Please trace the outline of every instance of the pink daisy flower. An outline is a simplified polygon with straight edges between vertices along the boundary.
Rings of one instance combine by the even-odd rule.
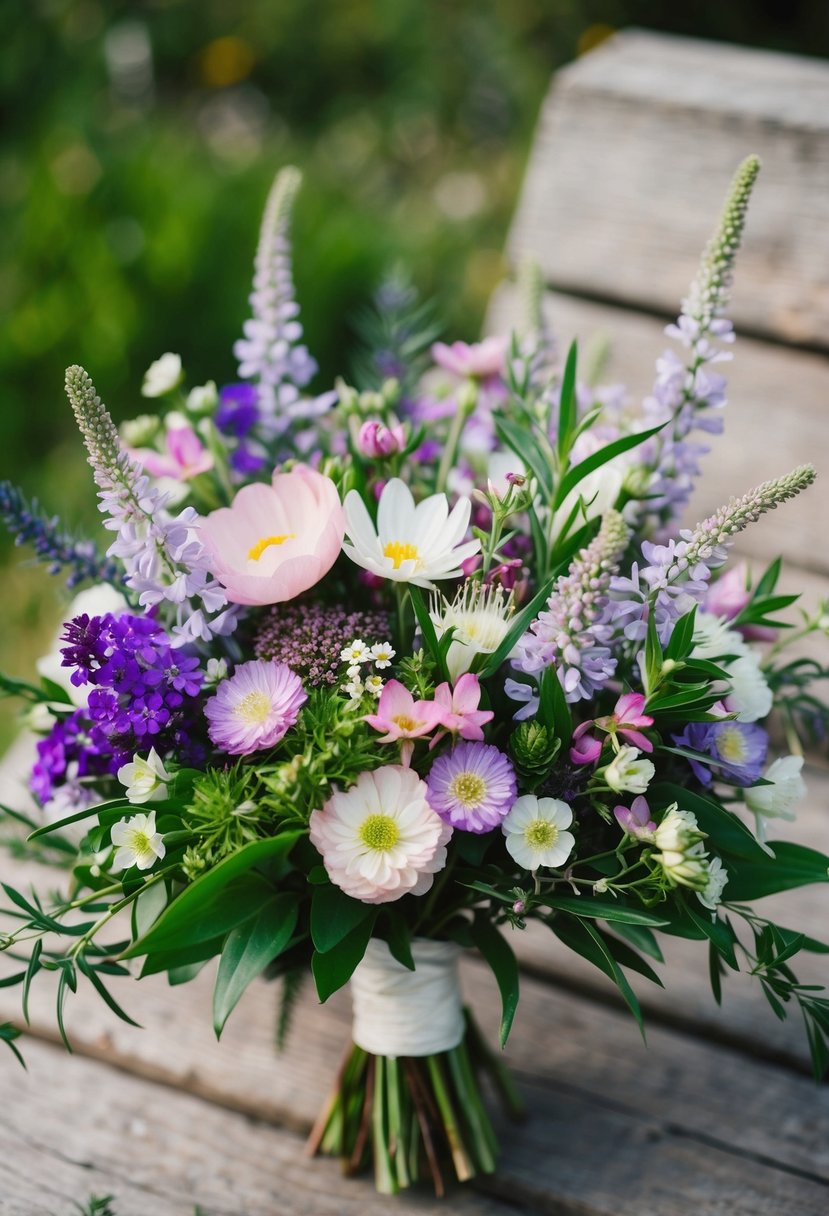
[[[237,666],[232,676],[220,683],[214,696],[206,703],[204,712],[209,722],[208,732],[213,744],[231,755],[247,755],[256,751],[274,747],[297,721],[301,709],[307,698],[300,679],[286,664],[274,661],[254,660]]]

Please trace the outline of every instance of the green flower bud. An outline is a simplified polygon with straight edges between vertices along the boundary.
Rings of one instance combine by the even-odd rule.
[[[553,765],[561,747],[561,740],[552,736],[545,725],[536,721],[523,721],[517,726],[510,739],[509,749],[517,770],[528,776],[538,776],[547,772]]]

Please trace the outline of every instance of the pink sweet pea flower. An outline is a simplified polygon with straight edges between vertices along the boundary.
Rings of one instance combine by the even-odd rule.
[[[210,470],[214,464],[214,457],[204,446],[195,431],[189,426],[179,426],[168,429],[165,436],[165,452],[159,452],[154,449],[132,449],[131,454],[140,462],[147,473],[154,477],[169,477],[183,482]]]
[[[297,465],[288,473],[274,472],[271,485],[257,483],[243,487],[236,495],[231,506],[211,512],[200,524],[200,535],[210,556],[210,570],[223,586],[231,603],[261,605],[290,601],[319,582],[332,567],[339,554],[345,530],[345,516],[334,481],[304,465]]]
[[[593,764],[600,758],[603,743],[594,736],[587,733],[594,724],[589,721],[578,725],[573,734],[573,744],[570,749],[570,758],[573,763],[579,765]]]
[[[457,376],[485,380],[500,376],[504,370],[509,340],[500,336],[489,336],[479,343],[473,344],[457,341],[450,345],[440,342],[433,344],[431,352],[435,363],[439,366]]]
[[[481,695],[481,689],[477,676],[468,671],[460,677],[452,690],[448,682],[441,684],[435,691],[434,700],[441,710],[440,725],[453,734],[457,734],[463,739],[473,741],[483,741],[484,737],[482,726],[493,719],[495,713],[478,709]],[[445,732],[440,732],[429,746],[433,748]]]
[[[614,808],[614,815],[620,826],[628,835],[642,839],[648,839],[656,829],[656,824],[650,817],[649,807],[646,798],[640,795],[633,800],[630,809],[620,805]]]
[[[364,720],[377,731],[385,732],[378,741],[382,743],[400,742],[402,763],[408,768],[414,746],[413,740],[429,734],[441,723],[442,709],[436,701],[415,701],[411,693],[399,681],[392,679],[385,684],[379,699],[376,714],[366,715]]]
[[[599,730],[613,736],[620,735],[629,743],[644,752],[653,752],[653,744],[638,728],[652,726],[653,718],[642,713],[647,698],[641,693],[626,693],[618,699],[612,715],[579,724],[573,734],[574,745],[570,751],[571,762],[578,764],[591,764],[598,759],[602,749],[602,742],[589,732]]]

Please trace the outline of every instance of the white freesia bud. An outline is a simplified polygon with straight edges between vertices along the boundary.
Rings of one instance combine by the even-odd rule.
[[[161,421],[157,416],[144,414],[131,419],[123,421],[118,429],[124,443],[127,447],[136,448],[149,447],[154,443],[161,427]]]
[[[215,381],[210,381],[203,385],[194,387],[190,390],[186,399],[186,408],[189,413],[199,415],[207,415],[213,412],[218,402],[218,393]]]
[[[175,389],[182,380],[182,364],[181,357],[177,354],[167,352],[157,360],[153,362],[145,374],[141,392],[144,397],[155,398],[163,396]]]
[[[638,749],[628,746],[622,746],[612,762],[603,771],[604,779],[609,788],[617,792],[629,792],[637,794],[644,794],[655,773],[655,768],[652,762],[646,759],[637,759],[641,754]]]
[[[658,852],[653,859],[661,865],[668,879],[675,885],[682,885],[698,891],[705,891],[708,883],[709,863],[702,844],[704,834],[699,829],[696,818],[691,812],[679,810],[674,803],[666,812],[653,837],[654,844]]]
[[[696,817],[690,812],[679,810],[675,802],[667,810],[661,822],[655,830],[653,838],[656,848],[663,852],[685,852],[689,850],[704,838],[704,834],[699,829]]]
[[[133,761],[120,767],[117,774],[118,779],[126,788],[126,796],[131,803],[140,804],[161,799],[167,794],[166,786],[171,779],[155,749],[151,748],[146,760],[136,753]]]

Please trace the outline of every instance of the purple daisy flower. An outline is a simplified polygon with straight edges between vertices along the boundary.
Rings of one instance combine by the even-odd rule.
[[[274,747],[297,721],[300,710],[307,698],[300,679],[286,664],[273,661],[253,660],[237,666],[232,676],[221,682],[215,695],[206,703],[204,712],[209,722],[208,734],[215,745],[231,755],[246,755],[258,750]]]
[[[484,833],[498,826],[509,812],[516,798],[517,786],[514,770],[509,760],[497,747],[478,742],[461,742],[451,751],[440,756],[434,763],[427,779],[429,805],[444,821],[455,828],[475,833]]]

